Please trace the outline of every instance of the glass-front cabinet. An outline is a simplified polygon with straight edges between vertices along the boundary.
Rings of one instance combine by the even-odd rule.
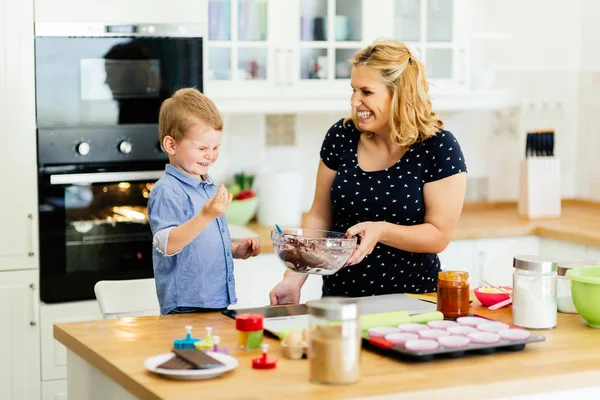
[[[359,50],[379,37],[393,37],[409,44],[419,52],[419,58],[425,63],[432,86],[443,91],[457,90],[467,86],[468,16],[468,0],[209,0],[209,29],[207,51],[207,94],[217,99],[229,99],[266,98],[331,99],[337,102],[335,108],[349,107],[350,89],[349,81],[351,70],[348,60]]]
[[[288,33],[291,38],[291,50],[294,62],[293,69],[288,71],[293,89],[288,95],[305,97],[312,96],[319,92],[323,96],[341,97],[347,95],[349,103],[350,86],[349,81],[351,70],[348,60],[352,58],[355,52],[366,44],[365,23],[365,7],[368,3],[362,0],[294,0],[297,11],[295,19],[289,23]]]
[[[277,0],[209,0],[209,17],[207,59],[207,90],[218,93],[223,90],[229,95],[234,95],[238,88],[250,95],[259,91],[263,92],[267,89],[267,94],[275,94],[274,92],[268,93],[269,83],[273,83],[275,79],[274,62],[272,55],[275,49],[275,38],[277,29],[276,18],[270,15],[273,11],[271,6]]]
[[[466,89],[468,82],[468,75],[469,9],[467,0],[393,0],[394,16],[393,37],[408,44],[418,52],[418,58],[425,63],[429,80],[433,83],[434,88],[445,90],[455,90]]]
[[[347,61],[360,48],[375,37],[368,38],[366,34],[366,0],[209,0],[209,27],[207,57],[207,93],[216,98],[276,97],[349,96],[350,67]],[[381,0],[370,0],[375,4]]]

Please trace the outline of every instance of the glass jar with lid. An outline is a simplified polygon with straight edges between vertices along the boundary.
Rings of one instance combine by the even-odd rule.
[[[360,366],[361,334],[359,320],[359,310],[357,301],[346,298],[326,297],[325,298],[308,302],[309,324],[309,351],[308,355],[309,361],[309,374],[311,382],[330,384],[349,384],[357,382],[360,377]]]
[[[535,329],[550,329],[556,327],[557,317],[557,273],[558,265],[555,261],[539,256],[526,256],[514,256],[513,265],[513,324],[524,328]]]
[[[441,312],[445,318],[456,318],[465,316],[469,314],[470,298],[470,288],[468,280],[469,274],[464,271],[441,271],[438,273],[437,292],[437,311]]]
[[[557,307],[559,312],[564,313],[577,313],[572,297],[571,286],[571,281],[566,276],[567,271],[573,268],[582,266],[595,265],[599,262],[596,260],[586,260],[584,261],[576,261],[562,262],[558,263],[557,274]]]

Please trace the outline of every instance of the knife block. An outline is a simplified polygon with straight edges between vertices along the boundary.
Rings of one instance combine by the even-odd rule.
[[[544,157],[529,157],[521,161],[520,166],[519,194],[518,207],[519,215],[532,219],[558,217],[561,215],[561,183],[560,161],[558,157],[552,156]]]

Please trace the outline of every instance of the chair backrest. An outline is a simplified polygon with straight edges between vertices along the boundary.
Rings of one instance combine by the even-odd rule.
[[[118,280],[106,280],[97,282],[94,287],[95,294],[101,311],[105,319],[111,319],[135,316],[156,315],[160,315],[160,308],[156,292],[155,281],[153,277],[148,279]]]

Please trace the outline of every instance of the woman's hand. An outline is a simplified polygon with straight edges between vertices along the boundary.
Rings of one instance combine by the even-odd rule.
[[[346,232],[345,236],[347,238],[358,235],[361,239],[361,243],[356,248],[347,262],[346,266],[354,265],[360,263],[364,258],[364,257],[372,252],[377,243],[381,241],[385,233],[387,222],[363,222],[350,227]]]
[[[260,246],[260,242],[258,238],[247,238],[234,246],[236,247],[232,250],[233,258],[242,259],[246,259],[252,256],[256,256],[260,254],[261,250]]]
[[[270,306],[289,304],[299,304],[301,289],[303,282],[293,278],[285,278],[275,286],[271,291],[269,295],[270,299]]]
[[[224,185],[221,185],[218,190],[214,197],[206,201],[201,209],[201,213],[207,217],[213,219],[225,213],[226,210],[232,200],[232,194],[228,193]]]

